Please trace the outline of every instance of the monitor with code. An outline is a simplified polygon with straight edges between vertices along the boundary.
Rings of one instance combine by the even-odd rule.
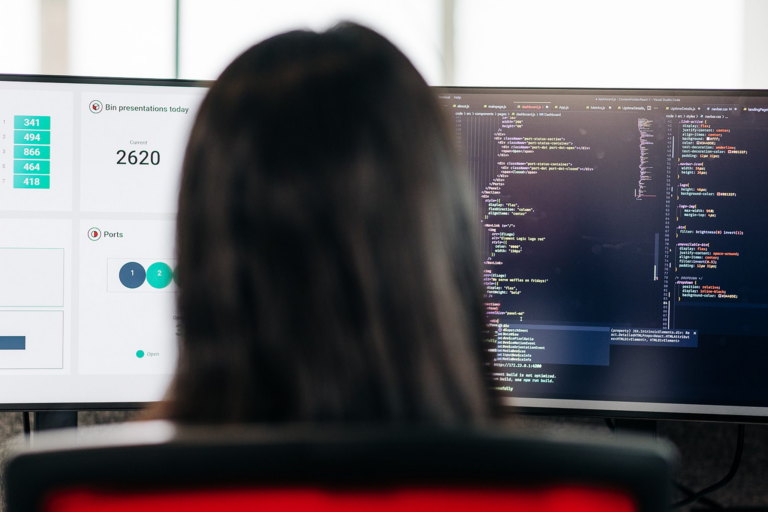
[[[194,82],[10,76],[0,76],[0,408],[10,409],[119,407],[160,400],[175,368],[178,321],[175,317],[174,246],[176,207],[181,164],[187,139],[197,109],[207,89],[204,84]]]
[[[572,90],[472,89],[448,88],[435,91],[450,120],[459,147],[468,166],[476,199],[474,219],[482,233],[484,291],[488,331],[486,346],[494,385],[506,404],[524,410],[658,417],[768,418],[768,381],[765,377],[768,354],[768,222],[768,91]]]

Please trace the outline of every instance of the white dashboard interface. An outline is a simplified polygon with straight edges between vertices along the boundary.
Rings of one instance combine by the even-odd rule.
[[[0,407],[18,404],[116,404],[161,400],[175,367],[179,325],[175,316],[174,235],[180,172],[187,138],[206,88],[193,86],[73,83],[4,81],[0,76]]]

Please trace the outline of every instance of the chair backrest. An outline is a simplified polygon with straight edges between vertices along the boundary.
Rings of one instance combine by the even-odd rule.
[[[48,497],[42,506],[46,512],[181,512],[239,511],[246,510],[320,512],[425,512],[432,511],[449,512],[486,511],[564,512],[634,512],[637,508],[631,498],[621,492],[588,488],[564,487],[537,491],[485,489],[444,489],[368,490],[364,492],[335,491],[301,488],[288,488],[276,490],[229,489],[225,490],[127,493],[83,490],[60,491]]]
[[[304,512],[399,511],[428,511],[488,510],[553,512],[558,511],[654,512],[668,509],[674,451],[669,445],[638,439],[576,441],[548,436],[519,435],[499,430],[418,430],[328,427],[240,428],[178,428],[163,421],[107,428],[83,429],[38,436],[26,446],[19,440],[6,466],[5,486],[8,512],[34,511],[57,512],[122,511],[275,510],[300,510]]]

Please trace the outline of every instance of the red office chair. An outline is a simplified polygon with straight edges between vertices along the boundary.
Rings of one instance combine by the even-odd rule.
[[[509,512],[655,512],[668,509],[674,450],[667,445],[637,439],[579,442],[540,436],[520,436],[497,430],[408,430],[316,427],[248,428],[178,428],[164,422],[147,423],[37,435],[30,446],[18,447],[6,466],[5,483],[8,511],[73,512],[176,512],[257,510],[317,512],[453,511],[489,510]]]

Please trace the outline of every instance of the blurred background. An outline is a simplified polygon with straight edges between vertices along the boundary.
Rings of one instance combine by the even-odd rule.
[[[101,76],[215,79],[228,62],[249,46],[269,36],[293,28],[323,29],[344,18],[366,24],[390,38],[409,56],[431,85],[560,87],[768,88],[768,34],[763,25],[768,16],[768,1],[762,0],[580,0],[279,0],[0,0],[0,73],[57,74]]]

